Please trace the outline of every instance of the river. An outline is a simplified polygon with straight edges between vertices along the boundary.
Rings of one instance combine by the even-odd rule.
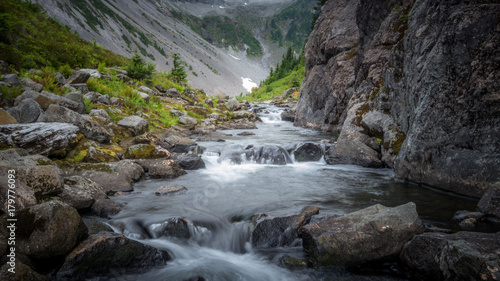
[[[322,160],[315,162],[294,162],[283,165],[259,164],[251,160],[243,160],[239,165],[228,159],[221,160],[219,155],[250,146],[274,145],[286,148],[294,144],[305,142],[320,143],[334,138],[327,133],[293,126],[290,122],[281,121],[280,116],[282,109],[267,105],[260,115],[263,122],[258,124],[258,130],[251,130],[255,135],[237,136],[246,129],[226,131],[225,142],[199,142],[205,148],[202,156],[207,168],[190,172],[178,179],[168,180],[146,179],[135,184],[133,194],[114,198],[126,204],[125,209],[112,219],[111,224],[117,232],[158,248],[168,250],[173,259],[166,266],[127,276],[116,276],[116,280],[185,280],[202,276],[206,280],[271,280],[406,280],[405,274],[396,274],[390,265],[377,269],[352,271],[341,268],[315,269],[296,269],[290,270],[280,266],[280,262],[285,256],[303,258],[304,254],[300,245],[262,251],[253,249],[249,243],[253,227],[252,216],[264,213],[270,216],[285,216],[298,213],[304,206],[313,205],[320,207],[320,215],[331,214],[344,214],[378,203],[392,207],[411,201],[417,203],[417,210],[424,224],[458,230],[458,225],[451,220],[457,210],[476,210],[476,201],[397,180],[391,169],[372,169],[349,165],[328,165]],[[183,218],[190,222],[189,226],[190,238],[157,237],[155,230],[163,222],[172,218]],[[156,189],[163,185],[184,185],[188,190],[181,194],[169,196],[155,196]]]

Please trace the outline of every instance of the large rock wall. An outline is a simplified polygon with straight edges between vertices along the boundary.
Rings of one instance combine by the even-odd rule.
[[[306,45],[306,75],[297,108],[296,125],[314,127],[333,131],[339,134],[335,150],[329,153],[328,163],[351,163],[369,166],[393,166],[398,177],[476,197],[481,196],[488,187],[500,180],[500,4],[496,1],[369,0],[330,0],[324,6]]]

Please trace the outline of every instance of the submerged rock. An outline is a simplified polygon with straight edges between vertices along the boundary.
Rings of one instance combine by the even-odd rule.
[[[155,191],[155,195],[160,196],[167,195],[171,195],[185,192],[186,190],[187,192],[187,188],[181,185],[164,185],[166,186],[162,186],[158,187],[156,193]]]
[[[454,234],[432,233],[426,233],[416,236],[406,245],[401,253],[400,258],[420,275],[425,278],[435,280],[500,280],[500,232],[492,234],[471,232],[459,232]]]
[[[157,249],[128,238],[120,234],[106,232],[102,232],[97,234],[92,235],[84,241],[66,257],[63,265],[56,275],[59,280],[83,280],[101,277],[105,277],[118,276],[132,273],[149,268],[166,264],[170,257],[167,251]]]
[[[203,169],[206,167],[205,163],[200,156],[192,154],[178,154],[173,157],[174,160],[182,169],[187,170],[194,170]]]
[[[333,265],[347,265],[378,260],[398,255],[406,242],[412,239],[415,235],[423,232],[424,228],[418,216],[414,202],[396,207],[390,208],[378,204],[340,217],[327,217],[317,222],[306,225],[302,228],[303,246],[313,260],[320,265],[326,266]]]
[[[486,193],[483,196],[478,204],[478,210],[487,215],[497,217],[495,218],[500,218],[500,184],[496,184],[488,189]]]
[[[155,238],[164,237],[173,237],[181,239],[189,239],[191,236],[189,228],[189,223],[185,219],[179,218],[171,218],[162,223],[154,224],[150,225],[148,229],[151,236]]]
[[[270,219],[268,218],[264,218],[257,223],[252,234],[252,246],[258,248],[267,248],[274,247],[293,246],[299,237],[301,227],[310,222],[312,216],[319,213],[319,208],[314,206],[307,206],[301,210],[300,214],[286,217],[279,217]]]
[[[297,147],[293,150],[293,154],[295,161],[302,162],[314,161],[318,161],[322,158],[324,153],[324,149],[320,144],[310,143],[304,143],[296,146]]]

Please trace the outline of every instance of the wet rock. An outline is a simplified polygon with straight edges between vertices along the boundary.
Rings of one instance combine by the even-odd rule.
[[[171,218],[162,223],[154,224],[150,225],[148,229],[150,234],[153,238],[166,237],[173,237],[183,239],[189,239],[191,235],[189,228],[189,223],[185,220],[181,218]]]
[[[287,121],[294,122],[295,118],[296,111],[291,109],[289,109],[284,111],[283,111],[280,116],[282,121]]]
[[[194,126],[198,124],[198,119],[185,115],[181,116],[180,115],[178,122],[179,124],[187,126]]]
[[[252,235],[252,246],[258,248],[282,247],[285,246],[293,246],[298,243],[300,246],[300,241],[297,241],[301,227],[310,222],[312,216],[319,213],[319,208],[314,206],[307,206],[302,209],[299,215],[295,215],[286,217],[279,217],[270,219],[266,218],[259,221],[256,225]]]
[[[75,109],[74,109],[77,113],[84,114],[85,114],[86,111],[84,102],[83,95],[79,92],[72,92],[65,94],[63,97],[69,100],[71,100],[77,103],[78,105],[79,106]]]
[[[101,221],[96,219],[84,218],[83,219],[83,220],[88,230],[88,235],[91,235],[96,234],[100,232],[114,232],[112,228],[108,225]]]
[[[459,223],[460,228],[468,230],[474,229],[477,226],[475,225],[479,222],[474,218],[467,218],[463,220]]]
[[[15,274],[7,270],[10,268],[9,264],[4,264],[0,269],[0,279],[4,281],[18,281],[22,280],[31,281],[48,281],[49,279],[45,276],[36,272],[31,268],[23,263],[17,259],[15,269]]]
[[[25,99],[18,105],[19,113],[19,118],[17,121],[20,123],[32,123],[37,121],[39,117],[43,112],[42,108],[40,106],[37,102],[32,99]]]
[[[63,256],[70,252],[87,234],[87,230],[80,216],[76,210],[68,205],[58,201],[52,201],[30,207],[16,212],[17,225],[16,234],[16,247],[17,251],[31,258],[40,259]],[[5,236],[7,229],[5,226],[0,230]]]
[[[69,124],[61,123],[33,123],[29,124],[13,124],[0,126],[0,143],[4,143],[10,146],[24,148],[30,153],[34,154],[51,155],[65,155],[68,150],[75,144],[75,140],[77,136],[78,127]]]
[[[2,81],[10,85],[10,86],[19,87],[21,86],[21,84],[17,75],[18,74],[8,74],[4,76],[3,75]]]
[[[500,218],[500,184],[496,184],[488,189],[481,199],[478,204],[478,210],[483,213],[489,216],[494,216],[492,217]]]
[[[63,265],[56,275],[59,280],[85,280],[100,277],[104,277],[119,276],[157,266],[165,265],[170,259],[167,251],[157,249],[133,240],[129,239],[122,235],[114,233],[104,232],[92,235],[84,241],[73,251],[66,257]]]
[[[247,131],[239,133],[236,135],[241,136],[248,136],[255,135],[255,133]]]
[[[28,77],[24,77],[21,79],[21,83],[25,88],[29,88],[37,92],[41,92],[43,88],[43,85],[38,83],[34,81]]]
[[[122,161],[111,163],[90,163],[80,164],[66,171],[68,176],[75,175],[79,175],[85,178],[91,179],[104,188],[104,192],[113,191],[128,191],[132,189],[132,182],[139,180],[144,173],[144,169],[138,164],[130,160],[122,160]]]
[[[322,145],[313,143],[305,143],[295,146],[297,147],[293,150],[293,154],[295,161],[301,162],[318,161],[322,158],[324,153],[324,149]]]
[[[186,137],[179,136],[175,135],[171,135],[166,138],[165,138],[164,142],[168,150],[175,153],[186,153],[190,152],[191,148],[195,146],[196,146],[196,142]]]
[[[340,217],[327,217],[317,222],[306,225],[302,228],[303,247],[317,264],[325,266],[334,265],[347,265],[373,261],[398,255],[406,242],[412,239],[415,235],[423,232],[424,228],[418,216],[414,202],[392,208],[389,208],[378,204]]]
[[[414,237],[404,248],[400,256],[401,260],[423,277],[434,280],[500,280],[500,274],[500,232],[491,234],[472,232],[459,232],[454,234],[432,233],[425,233]]]
[[[111,136],[107,130],[97,122],[91,120],[88,115],[81,115],[74,111],[68,109],[64,107],[52,104],[49,107],[45,113],[47,122],[64,122],[72,124],[78,127],[80,132],[84,135],[89,139],[97,141],[101,143],[109,143]]]
[[[82,210],[89,209],[93,205],[96,200],[103,199],[107,198],[103,188],[96,183],[90,179],[85,178],[78,176],[73,176],[64,178],[64,190],[59,196],[63,202],[78,210]]]
[[[11,181],[11,182],[15,187],[15,204],[16,210],[21,210],[27,208],[36,204],[36,200],[34,190],[22,182],[16,180],[15,182]],[[0,202],[4,202],[0,206],[0,210],[7,214],[8,204],[13,205],[8,200],[9,180],[7,172],[2,171],[2,173],[0,176]]]
[[[304,269],[308,267],[308,266],[307,262],[301,259],[290,257],[285,257],[279,261],[281,266],[291,270],[298,269]]]
[[[88,82],[86,81],[92,76],[88,73],[80,70],[73,73],[74,74],[67,79],[66,80],[66,84],[80,84]]]
[[[131,146],[130,146],[125,153],[124,156],[127,159],[149,159],[162,158],[166,158],[170,157],[170,153],[169,151],[158,146],[156,146],[149,144],[139,144]]]
[[[187,170],[194,170],[203,169],[206,167],[204,162],[200,156],[192,154],[178,154],[173,157],[173,159],[182,169]]]
[[[253,147],[245,151],[245,155],[246,159],[250,161],[254,161],[259,164],[285,165],[288,163],[293,163],[287,151],[283,148],[278,146],[272,145],[265,145],[258,147]],[[221,157],[225,156],[223,154]]]
[[[158,187],[156,193],[155,191],[155,195],[159,196],[168,195],[172,195],[182,193],[188,190],[187,189],[187,188],[181,185],[164,185],[166,186],[162,186]]]
[[[104,218],[109,218],[114,215],[118,214],[122,209],[123,205],[117,202],[107,198],[102,198],[95,200],[95,201],[92,205],[91,209],[91,213],[92,215]]]
[[[169,179],[176,178],[187,173],[174,161],[169,159],[139,159],[134,161],[139,164],[148,174],[151,178],[167,178]]]
[[[129,130],[134,136],[142,134],[148,129],[148,122],[142,118],[134,115],[134,116],[125,117],[116,124]]]
[[[17,120],[6,111],[2,108],[0,108],[0,126],[3,125],[13,124],[17,124],[18,123]]]
[[[486,215],[480,212],[471,212],[463,210],[461,211],[457,211],[454,215],[453,220],[459,222],[469,218],[472,218],[478,221],[482,220],[484,217]]]

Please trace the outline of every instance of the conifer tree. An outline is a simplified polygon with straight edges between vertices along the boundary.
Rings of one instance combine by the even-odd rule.
[[[173,56],[174,61],[173,62],[173,68],[170,73],[170,76],[176,80],[178,82],[186,82],[187,80],[187,74],[185,68],[185,62],[181,61],[181,56],[177,53],[176,52]]]

